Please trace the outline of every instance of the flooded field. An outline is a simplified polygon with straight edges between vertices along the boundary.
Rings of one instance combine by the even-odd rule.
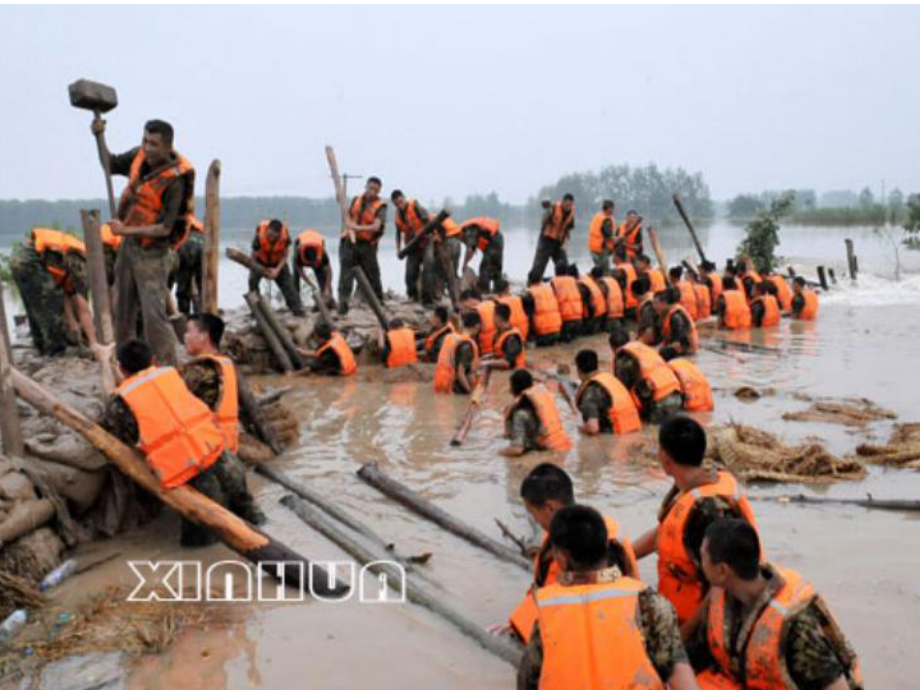
[[[519,483],[532,466],[552,458],[574,475],[578,499],[615,516],[632,537],[651,526],[668,483],[656,467],[631,459],[635,444],[656,434],[656,427],[646,427],[641,436],[578,438],[575,416],[564,412],[565,425],[577,446],[565,455],[529,454],[516,460],[500,457],[501,411],[510,399],[506,374],[493,377],[483,413],[462,449],[448,444],[468,400],[433,394],[430,383],[386,383],[367,369],[347,381],[300,380],[287,400],[301,417],[302,443],[275,464],[369,524],[404,553],[434,553],[424,572],[443,586],[443,599],[483,626],[504,620],[527,586],[527,575],[418,518],[358,480],[354,471],[370,461],[451,513],[498,539],[497,517],[519,535],[535,534],[518,497]],[[808,407],[793,395],[866,397],[898,414],[900,421],[919,421],[916,364],[920,349],[920,253],[901,251],[903,281],[893,282],[894,255],[891,246],[868,230],[783,228],[780,253],[812,277],[817,263],[835,267],[840,286],[823,298],[817,323],[783,323],[773,331],[748,333],[744,342],[778,349],[780,353],[701,351],[696,360],[716,390],[716,411],[700,420],[715,425],[733,420],[757,425],[792,442],[815,435],[842,456],[864,441],[885,442],[893,423],[875,421],[864,428],[782,421],[781,414]],[[416,606],[349,603],[235,604],[239,613],[231,625],[188,632],[168,653],[133,664],[128,688],[419,688],[513,688],[514,670],[428,612]],[[862,659],[868,688],[912,690],[917,687],[915,651],[920,644],[920,518],[842,506],[815,507],[781,504],[767,497],[816,489],[788,486],[750,486],[769,558],[800,570],[824,594]],[[132,580],[122,560],[187,558],[175,544],[176,522],[167,515],[139,541],[136,534],[120,538],[123,559],[66,583],[59,596],[70,602],[114,579]],[[342,560],[348,557],[277,502],[287,491],[254,475],[259,501],[271,519],[266,529],[299,552],[317,560]],[[835,496],[920,497],[920,473],[872,468],[864,482],[839,484],[819,492]],[[535,242],[527,233],[511,231],[506,246],[505,272],[518,281],[528,270]],[[592,346],[609,361],[605,338],[596,337],[549,350],[528,350],[530,360],[572,363],[576,350]],[[720,264],[737,244],[742,229],[720,224],[708,230],[707,253]],[[244,270],[227,263],[221,267],[221,303],[228,307],[240,305],[245,284]],[[382,248],[385,287],[402,292],[402,273],[389,237]],[[854,287],[843,275],[845,236],[854,238],[863,273]],[[672,262],[692,253],[685,231],[663,232],[664,251]],[[776,392],[753,402],[741,402],[731,393],[742,385]],[[655,582],[653,557],[641,563],[643,578]],[[214,546],[206,557],[219,560],[229,552]],[[704,337],[729,338],[703,329]]]

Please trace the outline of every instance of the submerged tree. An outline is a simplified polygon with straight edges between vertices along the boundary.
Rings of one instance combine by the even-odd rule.
[[[739,245],[737,251],[740,258],[746,256],[751,258],[757,271],[764,274],[772,272],[776,261],[775,250],[779,243],[779,220],[793,209],[795,202],[795,193],[789,192],[774,199],[771,203],[769,209],[759,211],[756,217],[747,225],[745,237]]]
[[[910,236],[904,240],[904,243],[913,247],[920,245],[920,193],[916,193],[909,195],[906,206],[906,219],[903,225],[905,232]]]

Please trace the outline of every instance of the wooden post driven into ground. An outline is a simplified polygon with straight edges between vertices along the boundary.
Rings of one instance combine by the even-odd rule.
[[[847,254],[847,260],[849,276],[851,280],[855,281],[858,273],[858,261],[854,249],[854,244],[852,239],[846,237],[845,242]]]
[[[339,207],[341,217],[342,229],[342,236],[347,238],[353,245],[355,241],[355,236],[353,231],[347,229],[347,200],[338,169],[337,161],[332,146],[326,146],[325,150],[335,190],[335,197]]]
[[[385,332],[388,327],[388,322],[386,314],[383,307],[374,291],[372,286],[361,266],[355,266],[354,269],[358,284],[365,299],[380,323]]]
[[[0,281],[0,439],[4,453],[10,455],[21,456],[24,450],[23,445],[23,438],[15,393],[12,382],[12,371],[11,342],[8,330],[5,308],[3,285]]]
[[[649,238],[658,261],[660,270],[666,282],[668,279],[668,266],[665,257],[661,248],[658,236],[657,231],[653,226],[648,226],[648,232]]]
[[[261,298],[257,292],[248,292],[244,298],[252,314],[256,321],[259,331],[261,332],[274,356],[284,372],[292,372],[294,368],[288,353],[261,308]]]
[[[202,256],[202,286],[201,305],[202,311],[209,313],[217,313],[219,304],[218,295],[220,228],[220,212],[219,185],[221,170],[221,160],[214,159],[210,165],[207,174],[205,188],[204,249]]]
[[[695,246],[700,257],[701,262],[706,263],[707,261],[700,241],[685,209],[678,195],[674,194],[672,198],[675,205],[687,228],[690,233]]]
[[[113,325],[109,299],[109,293],[103,246],[101,236],[101,230],[99,212],[95,210],[91,211],[81,210],[80,214],[87,253],[87,264],[97,340],[101,344],[113,343],[114,337]]]

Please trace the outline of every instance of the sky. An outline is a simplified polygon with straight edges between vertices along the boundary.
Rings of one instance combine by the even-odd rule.
[[[920,192],[919,7],[539,6],[162,6],[154,7],[80,6],[0,6],[0,198],[100,198],[106,192],[89,127],[92,114],[69,106],[67,84],[83,77],[115,86],[120,105],[107,116],[109,148],[116,153],[138,144],[147,118],[168,119],[176,128],[176,145],[200,170],[199,194],[209,161],[223,161],[222,194],[330,196],[333,189],[322,147],[333,144],[342,172],[383,177],[385,191],[396,187],[425,200],[496,191],[505,201],[520,202],[568,172],[596,170],[611,164],[678,166],[703,173],[716,200],[743,192],[782,188],[859,189],[867,185]]]

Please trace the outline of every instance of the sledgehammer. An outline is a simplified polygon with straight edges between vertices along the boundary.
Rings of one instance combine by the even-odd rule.
[[[116,91],[112,87],[85,79],[81,79],[69,85],[68,89],[71,105],[78,108],[90,110],[94,113],[94,123],[102,121],[101,115],[115,108],[118,104]],[[116,218],[116,209],[106,144],[104,131],[97,131],[95,135],[99,155],[105,174],[110,212],[110,218]]]

